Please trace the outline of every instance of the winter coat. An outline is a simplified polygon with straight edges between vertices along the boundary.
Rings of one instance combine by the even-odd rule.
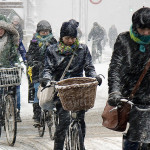
[[[88,36],[88,40],[90,40],[92,38],[93,41],[97,40],[102,41],[104,38],[104,31],[102,27],[98,25],[96,26],[94,26],[91,30]]]
[[[40,49],[40,48],[38,44],[38,42],[33,36],[33,38],[30,43],[29,49],[26,56],[27,58],[27,60],[28,66],[33,67],[32,72],[32,77],[33,83],[34,83],[39,81],[40,80],[38,79],[42,77],[42,73],[44,65],[45,55],[45,51],[42,55]],[[53,44],[57,43],[56,39],[53,36],[52,38],[48,44],[50,45]],[[45,46],[47,47],[49,45]],[[46,51],[46,47],[45,50]]]
[[[118,37],[114,46],[114,51],[112,57],[111,62],[109,66],[108,79],[109,93],[116,92],[120,92],[122,95],[122,97],[129,97],[143,70],[147,62],[150,57],[150,44],[146,45],[145,44],[146,51],[142,53],[139,49],[139,44],[134,42],[130,37],[129,32],[124,32],[126,33],[121,33]],[[141,142],[150,142],[150,129],[147,124],[150,124],[150,112],[139,112],[133,107],[130,113],[130,117],[129,120],[130,126],[128,131],[127,136],[130,141]],[[150,107],[150,69],[149,69],[144,78],[139,88],[135,94],[133,101],[138,106],[143,108]]]
[[[10,67],[14,65],[15,63],[19,63],[19,58],[17,49],[19,41],[19,36],[17,30],[15,29],[14,28],[11,24],[6,23],[6,22],[1,20],[0,23],[0,28],[1,28],[5,29],[6,33],[5,33],[7,36],[7,40],[6,44],[5,44],[3,49],[0,54],[0,63],[1,63],[3,67]]]
[[[85,76],[88,77],[95,77],[96,75],[95,69],[92,63],[91,55],[90,54],[89,50],[87,46],[83,44],[79,44],[79,47],[77,51],[76,49],[76,53],[74,58],[64,78],[78,77],[82,77],[83,75],[83,71],[85,71]],[[54,45],[48,47],[46,57],[44,73],[44,78],[48,78],[51,80],[59,81],[71,57],[71,55],[66,56],[58,53],[58,44],[54,44]]]

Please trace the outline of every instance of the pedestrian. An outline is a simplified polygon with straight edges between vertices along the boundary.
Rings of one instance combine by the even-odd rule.
[[[18,50],[19,40],[19,35],[17,31],[12,25],[13,24],[8,23],[8,21],[6,17],[4,15],[0,14],[0,66],[3,67],[10,68],[14,66],[16,62],[17,63],[20,63],[19,58],[19,54],[17,48]],[[17,122],[21,122],[20,113],[20,89],[19,87],[21,86],[16,86],[17,100]]]
[[[115,43],[110,65],[109,66],[108,78],[109,94],[109,98],[108,103],[113,106],[117,106],[120,102],[121,98],[129,97],[143,70],[146,64],[150,57],[150,8],[146,7],[145,8],[141,8],[135,12],[132,17],[132,24],[129,31],[119,34]],[[132,107],[129,116],[129,127],[126,136],[124,136],[123,150],[138,150],[140,143],[150,143],[150,127],[149,129],[150,121],[150,111],[140,111],[135,108],[137,107]],[[150,71],[149,69],[142,81],[139,88],[136,92],[132,101],[134,104],[140,108],[150,108]]]
[[[101,43],[104,38],[104,33],[105,35],[103,28],[104,30],[104,28],[100,26],[96,21],[95,23],[94,21],[93,26],[88,36],[88,41],[90,41],[92,37],[92,58],[94,63],[95,63],[97,58],[102,56],[102,47]]]
[[[36,32],[33,37],[30,43],[28,52],[27,53],[27,59],[28,69],[31,82],[30,80],[30,82],[34,84],[34,88],[35,90],[34,95],[33,112],[34,113],[33,118],[35,122],[39,122],[40,120],[41,109],[39,105],[39,101],[37,97],[37,93],[39,84],[39,79],[42,78],[42,72],[44,65],[44,61],[46,48],[50,45],[57,43],[57,42],[52,33],[52,29],[50,23],[44,19],[37,24],[37,28]]]
[[[118,35],[117,29],[115,25],[112,25],[109,29],[108,34],[109,40],[109,44],[110,48],[114,49],[112,48],[114,48],[114,44]]]
[[[43,78],[49,79],[52,80],[59,81],[61,76],[67,65],[74,51],[76,54],[64,78],[78,77],[82,77],[83,75],[83,71],[85,71],[85,75],[88,77],[96,77],[99,82],[99,86],[100,85],[102,81],[100,77],[96,75],[95,69],[93,65],[91,56],[88,48],[87,45],[79,43],[78,39],[77,38],[77,29],[78,25],[76,23],[74,24],[70,21],[63,23],[60,30],[60,38],[58,43],[50,46],[48,47],[46,56],[44,73]],[[56,125],[56,131],[54,139],[54,150],[63,150],[64,142],[67,128],[68,128],[70,121],[70,117],[69,112],[64,110],[61,103],[59,98],[56,93],[54,98],[53,101],[56,107],[57,113],[59,116],[59,123],[57,127]],[[79,119],[80,117],[81,123],[80,121],[82,130],[83,138],[84,140],[85,134],[85,123],[84,119],[85,115],[85,111],[80,111],[78,114]],[[45,85],[46,87],[47,81],[43,81],[41,84],[44,88]]]

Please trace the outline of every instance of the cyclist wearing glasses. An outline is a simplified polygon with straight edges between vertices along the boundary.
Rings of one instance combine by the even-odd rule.
[[[77,38],[77,30],[78,24],[79,23],[70,21],[68,22],[64,22],[62,25],[60,32],[60,39],[58,43],[48,47],[46,55],[44,74],[44,78],[47,78],[51,80],[59,81],[62,74],[68,64],[69,61],[73,53],[75,52],[75,55],[73,60],[64,78],[78,77],[82,77],[83,75],[83,71],[85,71],[85,75],[88,77],[96,77],[99,82],[99,86],[100,85],[102,81],[100,77],[96,75],[95,69],[92,63],[92,59],[88,48],[85,44],[80,44]],[[56,93],[54,100],[53,100],[57,110],[57,113],[59,117],[59,123],[57,127],[56,126],[56,131],[54,139],[54,150],[63,150],[64,142],[67,128],[68,128],[70,121],[70,119],[69,112],[64,110],[61,103],[59,98]],[[83,138],[85,137],[85,120],[84,122],[85,111],[79,111],[78,116],[80,119],[81,126],[82,130]],[[44,80],[41,84],[44,87],[48,83]]]
[[[51,25],[50,25],[48,21],[44,20],[41,20],[37,25],[37,29],[35,34],[34,35],[32,40],[31,41],[28,52],[27,53],[28,75],[29,73],[30,78],[30,82],[34,84],[35,93],[34,96],[33,111],[34,115],[33,116],[34,121],[38,123],[40,120],[41,109],[39,105],[39,101],[37,97],[37,92],[39,84],[39,78],[42,77],[42,71],[44,66],[44,62],[45,54],[46,49],[49,45],[57,43],[57,42],[52,33]]]
[[[141,74],[146,64],[150,57],[150,8],[146,7],[138,10],[133,14],[132,19],[132,24],[129,32],[124,32],[118,35],[114,48],[114,49],[109,68],[108,76],[109,94],[109,99],[108,101],[110,105],[115,106],[117,105],[122,97],[129,97],[129,96]],[[142,143],[150,143],[150,111],[139,111],[133,106],[129,116],[129,128],[126,135],[126,139],[124,139],[123,150],[138,150],[139,144]],[[150,107],[150,71],[149,69],[142,81],[140,86],[135,95],[132,101],[140,108],[146,108]]]

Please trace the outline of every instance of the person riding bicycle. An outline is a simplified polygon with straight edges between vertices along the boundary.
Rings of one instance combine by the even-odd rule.
[[[39,105],[39,101],[37,97],[37,93],[39,84],[39,78],[43,77],[42,76],[42,72],[44,65],[44,61],[46,48],[50,45],[57,43],[57,42],[52,33],[52,29],[51,26],[48,21],[44,20],[42,20],[37,24],[37,28],[36,32],[33,37],[30,43],[28,52],[27,53],[27,57],[28,73],[30,77],[30,82],[34,84],[34,88],[35,90],[33,108],[33,114],[34,112],[33,118],[35,122],[39,122],[40,119],[41,109]]]
[[[150,8],[146,7],[138,10],[133,14],[132,19],[132,24],[128,32],[124,32],[118,35],[117,39],[114,45],[114,49],[113,53],[109,67],[108,77],[109,95],[108,103],[113,106],[120,104],[120,99],[123,97],[129,97],[129,96],[141,74],[146,64],[150,57]],[[140,143],[150,143],[150,127],[149,129],[150,121],[150,111],[140,111],[133,107],[129,115],[129,128],[127,132],[126,137],[123,144],[123,150],[138,150]],[[139,88],[136,92],[132,100],[134,104],[141,108],[146,108],[150,107],[150,71],[149,69],[142,81]]]
[[[58,43],[50,46],[48,48],[46,54],[45,66],[43,78],[51,80],[59,81],[62,74],[68,64],[69,61],[73,53],[75,52],[75,55],[73,60],[64,78],[78,77],[82,77],[83,75],[83,71],[85,71],[85,76],[90,77],[96,77],[99,83],[100,86],[102,81],[103,80],[99,77],[101,76],[96,75],[95,69],[93,65],[91,56],[88,47],[84,44],[80,44],[77,38],[77,29],[78,25],[76,23],[72,24],[73,23],[69,21],[63,23],[60,30],[60,38]],[[58,116],[59,116],[59,123],[57,127],[56,125],[56,130],[54,140],[54,150],[63,150],[64,142],[67,128],[68,128],[70,121],[70,117],[69,112],[64,110],[57,94],[56,94],[53,101],[56,107]],[[82,130],[83,138],[84,140],[85,134],[85,120],[84,122],[85,111],[83,110],[78,112],[78,116],[80,119],[81,126]],[[44,88],[46,85],[48,81],[42,81],[41,84]]]
[[[8,22],[7,18],[1,14],[0,15],[0,67],[6,67],[10,68],[14,66],[16,64],[14,63],[19,63],[19,54],[17,48],[18,50],[19,42],[19,36],[17,30],[9,23]],[[20,101],[18,97],[19,94],[20,96],[20,86],[16,86],[17,98],[17,107],[18,111],[17,112],[17,121],[20,122],[21,122],[20,113]]]
[[[115,25],[112,25],[109,29],[108,34],[109,40],[109,44],[110,48],[112,48],[113,50],[114,44],[118,35],[117,29]]]
[[[88,36],[88,41],[90,41],[92,37],[92,56],[93,62],[95,62],[97,57],[99,57],[97,54],[99,53],[101,57],[102,53],[102,47],[101,43],[103,39],[104,41],[104,33],[105,35],[104,30],[104,28],[100,26],[97,22],[94,22],[93,25],[93,27],[90,32]]]

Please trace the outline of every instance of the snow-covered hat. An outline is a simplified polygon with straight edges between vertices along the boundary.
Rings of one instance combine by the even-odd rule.
[[[50,34],[52,31],[51,26],[49,22],[45,20],[40,21],[37,25],[37,29],[36,32],[38,32],[38,33],[43,30],[49,30]]]
[[[14,28],[12,24],[8,23],[8,21],[6,17],[4,15],[0,14],[0,28],[4,29],[5,31],[12,35],[13,41],[15,45],[18,45],[19,37],[18,31]]]
[[[79,24],[77,21],[71,19],[70,21],[66,22],[63,23],[60,31],[60,38],[65,37],[63,36],[68,36],[76,38],[77,36],[77,28]]]
[[[135,28],[150,28],[150,8],[146,7],[142,8],[141,8],[134,13],[132,17],[132,21],[134,29]]]

